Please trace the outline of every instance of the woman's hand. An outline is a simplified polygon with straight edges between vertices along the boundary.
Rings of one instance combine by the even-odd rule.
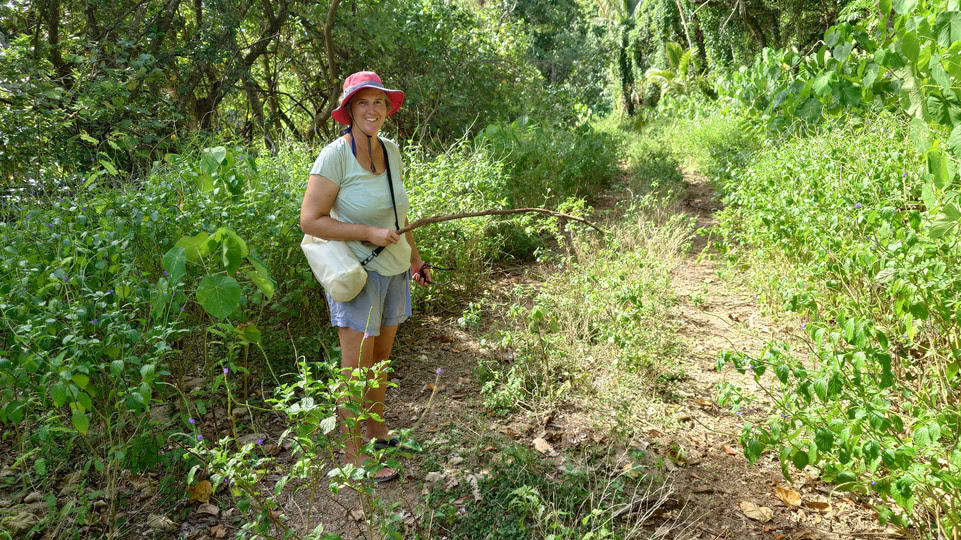
[[[419,258],[411,260],[411,267],[412,279],[421,286],[427,285],[430,279],[429,269],[423,267],[425,264],[423,260]]]
[[[368,231],[367,239],[367,243],[379,246],[385,246],[398,243],[400,238],[396,231],[390,229],[371,226]]]

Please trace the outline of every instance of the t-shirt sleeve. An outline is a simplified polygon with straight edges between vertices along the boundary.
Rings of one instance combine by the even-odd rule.
[[[328,145],[322,150],[312,166],[309,174],[314,175],[320,175],[330,180],[337,185],[341,187],[345,175],[344,164],[341,154],[333,145]]]

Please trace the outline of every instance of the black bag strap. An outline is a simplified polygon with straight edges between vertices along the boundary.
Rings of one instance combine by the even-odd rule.
[[[386,148],[382,141],[378,137],[378,141],[382,149],[384,157],[386,169],[389,190],[395,219],[395,226],[396,230],[400,231],[399,221],[397,213],[395,197],[391,171],[392,168]],[[365,266],[370,262],[386,248],[386,246],[377,246],[367,258],[360,262],[361,266]]]

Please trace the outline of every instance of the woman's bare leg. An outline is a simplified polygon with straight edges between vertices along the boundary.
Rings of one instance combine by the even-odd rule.
[[[386,344],[386,353],[382,353],[381,361],[387,359],[396,334],[397,325],[390,327],[382,327],[381,336],[364,338],[364,333],[345,327],[340,327],[338,331],[341,348],[342,359],[341,363],[342,373],[349,375],[356,367],[367,368],[374,364],[378,350],[383,351],[383,344]],[[364,442],[360,434],[359,425],[350,430],[345,420],[353,414],[342,408],[338,410],[342,425],[342,429],[345,436],[345,452],[347,462],[360,466],[369,458],[359,453]],[[385,391],[386,374],[380,374],[380,388],[369,388],[364,397],[363,409],[382,416]],[[368,419],[367,426],[368,435],[371,431],[371,425],[375,423],[375,433],[378,425],[386,436],[386,428],[382,422],[374,422]],[[377,473],[377,477],[389,476],[395,472],[389,468],[383,468]]]
[[[382,421],[366,420],[366,434],[368,438],[387,438],[388,430],[384,422],[384,402],[386,393],[387,373],[382,370],[378,375],[378,383],[376,388],[370,388],[365,397],[365,406],[369,412],[378,416]],[[373,366],[388,361],[398,328],[398,325],[381,327],[379,336],[373,342]]]

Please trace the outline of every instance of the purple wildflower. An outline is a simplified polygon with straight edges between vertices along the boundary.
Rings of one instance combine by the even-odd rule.
[[[439,367],[436,370],[436,375],[441,375],[443,373],[443,369]]]
[[[164,276],[168,276],[170,274],[165,270],[164,269],[163,274]]]
[[[184,312],[185,309],[182,307],[178,310],[181,312]]]
[[[203,436],[201,434],[197,434],[197,439],[198,441],[202,441],[203,440]]]
[[[364,335],[364,339],[366,339],[370,337],[369,333],[367,332],[365,332]]]
[[[262,445],[264,441],[262,438],[258,438],[256,441],[257,446],[258,445]]]
[[[65,283],[69,282],[69,277],[64,277],[63,280]]]
[[[53,228],[53,224],[48,224],[48,226],[47,224],[48,228]]]
[[[802,322],[801,329],[804,330],[805,330],[807,325],[805,321],[803,324]]]
[[[871,481],[871,485],[874,486],[878,485],[877,484],[876,481]]]
[[[96,318],[92,320],[92,324],[97,324],[98,320],[98,318],[97,320]]]
[[[111,294],[115,291],[113,289],[109,289],[107,292],[107,294]]]
[[[902,173],[902,178],[905,178],[907,175],[907,173],[905,172]]]
[[[749,370],[753,371],[754,369],[754,368],[753,364],[749,364],[748,366],[748,370]]]
[[[855,208],[857,209],[861,209],[862,207],[861,203],[856,203]]]
[[[224,368],[223,370],[223,374],[226,375],[229,373],[229,369],[228,368]]]

